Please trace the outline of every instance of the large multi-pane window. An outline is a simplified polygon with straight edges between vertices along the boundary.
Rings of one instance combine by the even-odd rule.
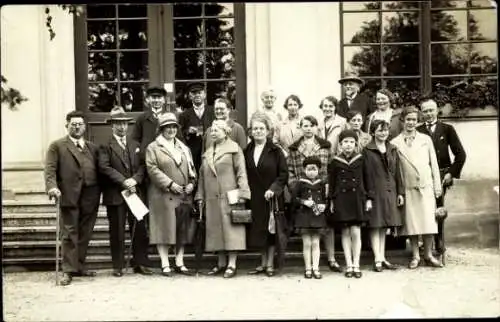
[[[236,77],[235,73],[234,8],[233,3],[189,3],[185,4],[174,4],[173,11],[174,52],[175,70],[175,82],[176,102],[182,106],[188,105],[186,89],[190,82],[199,81],[204,85],[208,103],[212,104],[216,97],[227,97],[235,106]]]
[[[147,5],[133,5],[129,4],[109,5],[92,4],[86,7],[87,36],[88,78],[88,109],[92,112],[109,112],[115,103],[122,106],[129,111],[141,111],[143,107],[143,94],[149,80],[148,50]]]
[[[244,102],[244,99],[236,97],[236,70],[244,67],[244,4],[221,3],[127,4],[90,4],[85,6],[84,14],[75,22],[75,43],[77,91],[77,104],[79,108],[90,112],[107,113],[117,104],[132,112],[142,112],[145,89],[150,85],[163,86],[167,89],[172,88],[174,92],[169,95],[169,100],[174,99],[176,104],[182,107],[188,104],[187,86],[193,82],[199,82],[205,85],[208,103],[212,104],[216,97],[227,97],[235,107],[237,101]],[[245,88],[244,72],[239,71],[238,88]],[[238,15],[241,18],[239,31],[235,28]],[[239,55],[239,66],[235,56]],[[239,32],[239,46],[236,45]]]
[[[392,1],[344,2],[340,3],[341,17],[342,66],[342,72],[357,72],[366,82],[366,89],[372,92],[380,87],[387,87],[403,97],[419,92],[439,91],[443,88],[452,88],[458,84],[478,84],[483,93],[475,94],[491,97],[483,102],[498,107],[497,84],[497,64],[498,60],[497,47],[497,14],[495,2],[487,0],[479,1],[434,1]]]

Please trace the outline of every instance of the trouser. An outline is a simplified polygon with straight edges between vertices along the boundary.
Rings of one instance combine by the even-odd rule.
[[[435,236],[434,234],[434,239],[436,251],[441,255],[444,251],[444,219],[440,220],[438,220],[437,224],[438,228],[438,232]],[[445,195],[448,189],[448,187],[443,185],[442,194],[439,198],[436,198],[436,207],[444,207],[444,201]]]
[[[129,211],[127,206],[124,202],[123,204],[114,206],[107,206],[107,215],[109,223],[109,234],[113,268],[116,269],[121,269],[124,267],[125,239],[125,222],[128,220],[130,234],[132,238],[132,251],[133,259],[131,262],[132,266],[142,265],[144,266],[148,266],[148,243],[146,230],[144,220],[138,221]]]
[[[76,273],[84,270],[85,260],[89,243],[92,235],[98,212],[100,191],[98,185],[94,186],[82,187],[78,206],[72,207],[61,206],[60,213],[61,215],[60,226],[62,238],[61,242],[62,250],[62,266],[63,272],[70,273]]]

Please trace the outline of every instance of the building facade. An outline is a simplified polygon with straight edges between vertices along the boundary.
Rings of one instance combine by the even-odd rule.
[[[218,96],[225,96],[233,102],[238,120],[245,125],[248,118],[260,105],[260,92],[271,85],[277,94],[276,104],[281,110],[286,96],[296,93],[303,100],[305,113],[319,114],[318,106],[321,99],[329,94],[341,98],[342,90],[338,81],[345,72],[356,71],[366,80],[368,92],[384,86],[398,94],[402,101],[414,92],[436,90],[466,81],[484,84],[486,96],[491,97],[485,109],[477,109],[476,116],[450,119],[463,141],[468,157],[463,173],[462,187],[498,184],[497,66],[498,58],[497,15],[495,1],[402,1],[386,2],[367,2],[279,3],[136,4],[86,5],[78,16],[74,17],[57,6],[49,6],[55,37],[51,41],[45,24],[47,16],[43,5],[3,6],[1,10],[1,69],[10,86],[18,89],[29,99],[13,111],[2,105],[2,189],[43,191],[42,172],[46,149],[51,141],[65,134],[65,113],[75,109],[86,111],[89,122],[89,138],[97,142],[110,132],[104,121],[113,105],[120,104],[135,116],[141,112],[144,89],[151,85],[164,86],[169,92],[169,100],[182,106],[186,99],[185,86],[192,81],[200,81],[206,86],[209,105]]]

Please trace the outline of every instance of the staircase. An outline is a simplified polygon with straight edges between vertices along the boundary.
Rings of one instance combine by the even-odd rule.
[[[3,260],[3,265],[6,270],[50,270],[54,268],[55,262],[56,222],[56,209],[53,201],[49,201],[47,195],[41,191],[12,193],[9,199],[3,199],[2,212]],[[89,247],[87,258],[88,267],[94,269],[111,268],[111,257],[109,243],[108,223],[105,207],[101,204]],[[299,236],[293,236],[288,245],[286,265],[302,265],[302,243]],[[246,251],[239,256],[239,265],[251,267],[259,261],[260,255],[254,252]],[[396,239],[389,237],[387,241],[387,248],[400,251],[405,249],[405,239]],[[208,253],[203,255],[201,267],[209,269],[216,261],[215,254]],[[188,246],[186,250],[186,266],[194,265],[194,255],[193,248]],[[156,248],[150,245],[149,252],[151,261],[159,267],[160,263]],[[340,239],[340,233],[336,233],[336,241],[337,259],[342,261],[343,257]],[[363,237],[363,256],[371,256],[368,240],[366,233]],[[127,231],[126,236],[126,246],[130,245],[130,237]],[[325,251],[322,245],[322,254]]]

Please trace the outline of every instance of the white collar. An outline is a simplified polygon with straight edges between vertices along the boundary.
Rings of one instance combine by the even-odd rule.
[[[351,98],[347,96],[346,97],[347,100],[354,100],[358,93],[355,93]]]
[[[199,106],[197,106],[193,104],[193,106],[194,110],[195,110],[199,111],[204,110],[204,103],[200,104]]]
[[[68,136],[70,139],[75,145],[76,146],[78,141],[81,147],[85,146],[85,141],[82,136],[80,139],[76,139],[70,136]]]
[[[118,136],[114,134],[113,133],[114,138],[118,141],[117,142],[121,144],[124,140],[125,142],[126,144],[126,136],[122,137],[124,138]]]

